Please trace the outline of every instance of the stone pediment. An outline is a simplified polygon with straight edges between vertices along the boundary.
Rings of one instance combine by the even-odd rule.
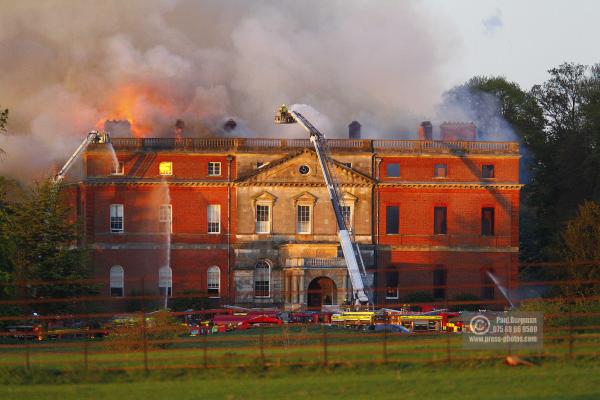
[[[278,185],[301,186],[322,186],[325,184],[318,158],[315,151],[307,148],[299,152],[274,161],[268,165],[250,173],[237,179],[236,183],[239,185]],[[373,179],[344,165],[334,160],[334,174],[340,185],[359,186],[369,186],[375,183]]]
[[[264,203],[273,203],[276,201],[277,197],[266,191],[263,191],[257,195],[252,198],[255,203],[263,202]]]

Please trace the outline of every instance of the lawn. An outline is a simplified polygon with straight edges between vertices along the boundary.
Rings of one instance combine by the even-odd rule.
[[[344,399],[375,399],[379,398],[402,399],[433,398],[462,399],[596,399],[600,397],[600,390],[597,379],[600,374],[600,366],[597,362],[585,361],[549,362],[537,367],[507,367],[498,362],[459,366],[443,365],[402,368],[392,365],[366,369],[328,369],[316,371],[278,372],[259,374],[231,371],[226,374],[190,376],[163,380],[152,376],[137,382],[57,385],[10,385],[0,386],[0,399],[92,399],[105,398],[158,400],[171,399],[181,400],[218,398],[229,399],[297,399],[308,398],[312,400],[337,398]]]

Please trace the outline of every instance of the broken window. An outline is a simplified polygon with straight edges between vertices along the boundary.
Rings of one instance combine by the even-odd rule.
[[[399,299],[399,290],[398,286],[399,282],[399,274],[397,270],[394,269],[386,271],[386,299]]]
[[[447,234],[447,207],[434,207],[434,234]]]
[[[399,206],[386,206],[386,234],[399,234]]]
[[[490,179],[495,177],[494,165],[488,164],[486,165],[482,165],[482,178],[486,179]]]
[[[434,177],[437,178],[443,178],[447,177],[447,164],[435,164],[434,171]]]
[[[398,163],[388,163],[386,166],[386,176],[389,177],[400,177],[400,164]]]
[[[484,236],[494,236],[494,208],[488,207],[483,207],[481,214],[481,234]]]
[[[444,267],[439,265],[434,269],[433,274],[433,297],[436,299],[444,299],[446,296],[447,273]]]

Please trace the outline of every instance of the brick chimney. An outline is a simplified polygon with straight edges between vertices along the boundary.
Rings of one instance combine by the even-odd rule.
[[[349,133],[349,138],[352,139],[361,139],[361,124],[357,121],[353,121],[348,125]]]
[[[108,133],[114,137],[131,137],[131,123],[127,120],[105,120],[104,125],[104,131]]]
[[[477,141],[476,126],[473,122],[445,122],[440,125],[440,135],[442,141],[453,141],[457,140],[462,141]]]
[[[418,129],[418,134],[419,140],[431,140],[433,139],[432,135],[433,129],[432,125],[430,121],[424,121],[419,124]]]

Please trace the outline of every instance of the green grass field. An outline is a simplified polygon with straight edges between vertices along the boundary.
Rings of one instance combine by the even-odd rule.
[[[600,398],[600,385],[594,382],[600,375],[600,341],[596,335],[576,334],[571,338],[562,334],[546,336],[544,349],[540,351],[516,352],[509,349],[476,351],[462,349],[462,335],[399,335],[347,330],[342,328],[310,326],[301,327],[253,329],[195,338],[180,338],[168,343],[151,343],[146,354],[138,347],[126,350],[114,342],[103,340],[66,340],[29,343],[17,342],[0,346],[0,399],[87,399],[117,396],[121,399],[184,399],[217,397],[226,399],[273,398],[308,398],[315,399],[347,396],[351,399],[392,397],[402,399],[430,397],[470,399],[569,399]],[[509,352],[527,356],[540,365],[532,367],[509,367],[502,364],[503,359]]]

